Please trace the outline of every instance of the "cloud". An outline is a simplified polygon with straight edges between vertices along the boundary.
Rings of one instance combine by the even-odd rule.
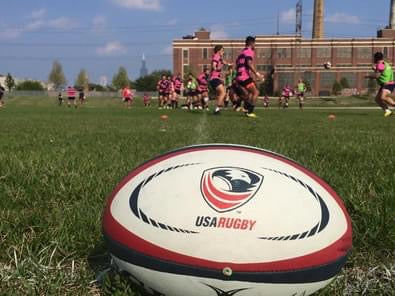
[[[28,32],[37,30],[44,27],[45,26],[45,22],[43,20],[37,19],[38,20],[34,20],[27,24],[23,29],[23,31]]]
[[[60,17],[55,19],[49,20],[47,24],[49,28],[58,29],[69,29],[78,27],[78,23],[74,20],[70,18],[66,17]]]
[[[96,51],[97,54],[103,56],[111,56],[122,55],[126,53],[127,51],[125,47],[118,41],[117,41],[108,42],[108,43],[102,47],[97,48]]]
[[[96,16],[92,19],[92,23],[93,29],[95,32],[100,32],[106,29],[107,25],[107,18],[104,16]]]
[[[45,9],[40,9],[36,10],[33,10],[30,16],[31,16],[32,19],[40,19],[44,17],[47,13],[47,10]]]
[[[224,26],[219,24],[214,24],[216,25],[212,25],[210,29],[211,33],[211,38],[214,39],[227,39],[229,38],[229,34],[225,31],[225,27]]]
[[[293,8],[289,9],[280,13],[280,19],[281,23],[288,24],[295,24],[296,20],[296,10]]]
[[[0,29],[0,38],[5,40],[6,39],[16,39],[22,35],[23,31],[21,28],[7,28],[5,29]]]
[[[122,7],[130,9],[136,9],[149,10],[156,11],[160,10],[161,6],[160,5],[160,0],[110,0],[119,6]]]
[[[327,16],[325,19],[326,22],[331,23],[350,24],[360,24],[361,21],[360,20],[358,16],[349,15],[345,13],[335,13],[335,14]]]

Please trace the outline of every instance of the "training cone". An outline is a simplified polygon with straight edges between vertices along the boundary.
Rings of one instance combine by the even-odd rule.
[[[329,120],[333,120],[337,118],[336,117],[334,114],[330,114],[328,117]]]

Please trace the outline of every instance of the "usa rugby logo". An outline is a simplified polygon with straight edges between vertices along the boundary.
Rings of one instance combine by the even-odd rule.
[[[252,199],[261,186],[263,180],[263,176],[255,172],[243,168],[227,167],[218,167],[216,168],[212,168],[204,171],[201,180],[201,192],[205,200],[208,204],[211,207],[216,211],[221,213],[231,211],[242,206]]]

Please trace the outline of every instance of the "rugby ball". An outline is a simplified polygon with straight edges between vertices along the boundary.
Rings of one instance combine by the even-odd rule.
[[[146,162],[132,171],[115,189],[109,198],[103,216],[103,233],[110,253],[119,269],[128,272],[132,279],[154,295],[179,296],[209,296],[228,295],[245,296],[268,295],[274,296],[309,295],[330,283],[341,270],[352,248],[352,234],[350,218],[341,200],[331,187],[311,171],[284,156],[268,151],[246,146],[219,144],[209,144],[183,148],[164,154]]]
[[[331,69],[332,65],[331,62],[327,61],[328,62],[325,62],[323,66],[324,66],[325,69]]]

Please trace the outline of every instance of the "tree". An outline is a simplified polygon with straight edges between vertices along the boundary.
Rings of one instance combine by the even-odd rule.
[[[67,82],[64,74],[62,66],[59,62],[55,60],[53,63],[52,69],[49,75],[49,82],[53,84],[55,89],[59,89],[64,86],[65,86]]]
[[[170,76],[172,75],[171,71],[167,70],[157,70],[155,71],[154,71],[148,75],[143,77],[141,77],[135,81],[135,86],[138,92],[139,91],[155,91],[156,89],[157,83],[163,75]]]
[[[112,82],[113,86],[118,90],[130,85],[130,82],[127,71],[123,66],[121,66],[118,71],[113,77]]]
[[[339,95],[341,93],[342,89],[342,85],[337,81],[335,81],[332,87],[332,94],[335,95]]]
[[[340,80],[340,84],[342,87],[342,89],[349,89],[350,87],[349,83],[346,77],[342,77]]]
[[[79,88],[88,89],[89,87],[89,79],[87,71],[85,69],[81,69],[77,77],[75,84],[76,87]]]
[[[8,73],[5,80],[5,84],[9,91],[13,90],[11,89],[14,88],[15,84],[15,81],[10,73]]]
[[[35,81],[31,80],[27,80],[17,84],[16,89],[16,90],[31,91],[44,91],[44,88],[40,81]]]

